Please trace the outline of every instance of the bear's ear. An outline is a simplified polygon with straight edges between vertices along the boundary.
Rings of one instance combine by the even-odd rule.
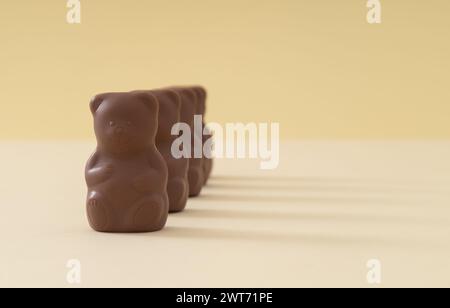
[[[144,91],[138,91],[140,92],[135,92],[135,97],[137,98],[145,104],[151,112],[157,115],[159,111],[159,102],[157,98],[153,93]]]
[[[206,101],[208,96],[208,92],[207,91],[204,87],[200,86],[199,89],[201,91],[202,95],[202,99]]]
[[[181,109],[181,97],[178,93],[178,92],[173,90],[169,90],[168,93],[168,95],[170,99],[170,101],[174,106],[178,113]]]
[[[104,100],[104,95],[98,95],[94,97],[93,97],[90,103],[90,109],[93,115],[94,114],[95,114],[98,109]]]

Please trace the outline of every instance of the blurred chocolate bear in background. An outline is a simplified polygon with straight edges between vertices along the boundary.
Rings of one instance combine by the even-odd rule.
[[[189,169],[188,173],[189,187],[189,197],[195,197],[199,196],[205,183],[203,165],[203,158],[195,158],[195,146],[200,145],[201,149],[197,149],[203,152],[202,145],[202,138],[195,132],[194,121],[194,117],[197,113],[198,98],[196,92],[191,88],[177,87],[172,88],[178,93],[181,99],[181,106],[180,121],[187,124],[190,128],[191,134],[191,147],[190,151],[191,157],[189,160]]]
[[[212,133],[211,132],[206,125],[205,119],[207,108],[207,90],[200,86],[196,86],[191,88],[196,92],[198,104],[197,105],[197,114],[202,115],[203,123],[202,122],[203,133],[201,137],[203,141],[203,146],[209,138],[211,138]],[[204,149],[204,156],[203,160],[204,180],[204,185],[206,185],[208,181],[212,171],[213,167],[213,161],[211,153],[211,149],[207,148],[209,149]]]
[[[188,180],[189,158],[175,158],[171,151],[172,145],[178,136],[172,135],[172,130],[173,126],[180,122],[181,104],[181,97],[174,89],[163,89],[151,91],[159,101],[159,122],[158,131],[156,139],[156,144],[159,151],[164,158],[168,167],[169,177],[167,189],[169,200],[169,210],[171,213],[180,212],[185,209],[189,195],[189,184]]]

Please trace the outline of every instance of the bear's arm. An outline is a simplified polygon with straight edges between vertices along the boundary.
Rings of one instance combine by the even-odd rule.
[[[137,190],[144,191],[146,187],[148,191],[151,190],[159,192],[162,191],[166,191],[168,179],[168,169],[165,161],[159,152],[155,149],[150,150],[147,154],[147,161],[151,169],[143,176],[145,177],[139,177],[135,183],[135,187],[139,189]]]
[[[188,172],[189,167],[189,163],[188,159],[183,158],[177,159],[173,158],[169,163],[170,163],[171,168],[176,169],[178,174],[182,175]]]
[[[98,161],[99,157],[98,152],[95,152],[88,161],[86,167],[85,175],[86,179],[86,182],[89,187],[94,186],[103,182],[107,180],[111,175],[113,171],[111,165],[103,165],[97,166]]]

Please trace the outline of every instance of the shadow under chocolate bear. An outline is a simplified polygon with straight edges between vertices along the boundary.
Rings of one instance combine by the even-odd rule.
[[[100,95],[94,98],[90,105],[94,118],[95,131],[98,144],[96,152],[90,158],[86,167],[86,180],[88,187],[87,212],[90,225],[94,230],[102,232],[149,232],[161,230],[166,224],[169,208],[168,196],[166,191],[168,179],[168,170],[163,158],[156,148],[155,142],[158,126],[158,119],[159,107],[157,99],[149,93],[110,93]]]

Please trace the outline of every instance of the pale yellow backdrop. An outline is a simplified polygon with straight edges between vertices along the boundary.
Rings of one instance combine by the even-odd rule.
[[[263,121],[279,121],[283,138],[450,138],[450,0],[382,0],[382,25],[369,25],[366,21],[366,0],[184,0],[82,0],[82,25],[66,24],[66,0],[23,1],[3,0],[0,6],[0,101],[1,107],[0,138],[12,139],[21,138],[92,138],[91,118],[87,106],[91,96],[98,92],[140,89],[176,84],[203,83],[210,91],[209,120],[221,122],[232,121],[256,122]]]

